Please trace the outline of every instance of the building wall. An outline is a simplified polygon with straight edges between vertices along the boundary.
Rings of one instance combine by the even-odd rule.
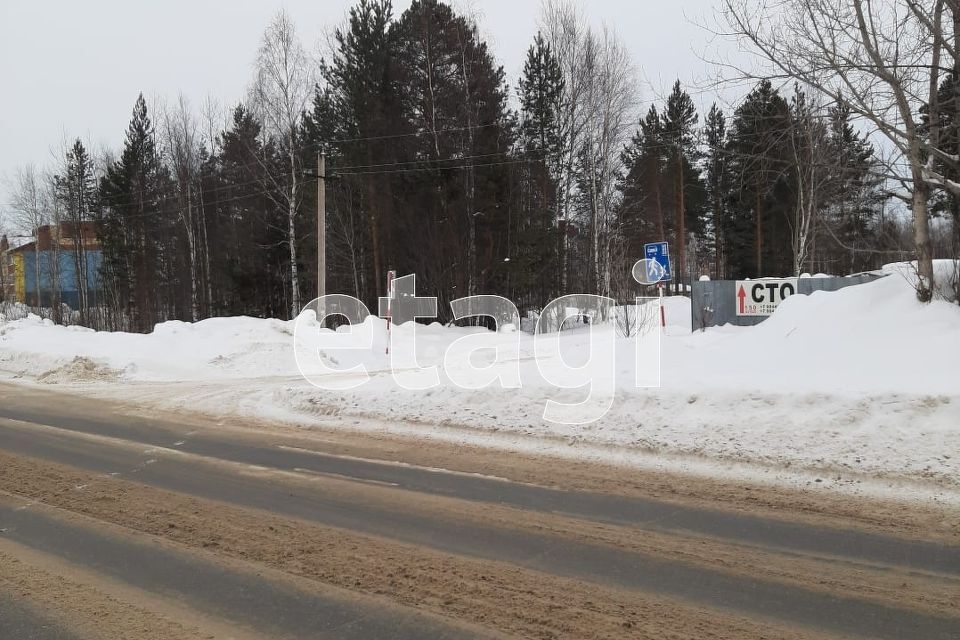
[[[21,302],[25,302],[25,280],[24,261],[22,255],[14,255],[13,258],[14,295],[16,301]]]
[[[24,278],[23,297],[18,294],[17,299],[32,305],[49,306],[54,302],[53,287],[55,275],[53,250],[39,251],[40,269],[40,296],[37,295],[36,272],[37,256],[34,251],[25,251],[16,255],[22,261]],[[60,249],[59,254],[60,301],[74,309],[79,308],[79,295],[76,271],[75,256],[72,250]],[[85,254],[87,268],[87,286],[91,305],[95,305],[99,288],[99,271],[102,260],[102,252],[98,249],[87,249]]]

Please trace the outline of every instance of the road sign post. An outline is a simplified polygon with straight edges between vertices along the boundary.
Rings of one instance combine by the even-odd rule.
[[[390,352],[390,338],[392,315],[392,300],[394,299],[395,295],[394,281],[396,277],[396,270],[388,270],[386,277],[386,285],[387,307],[385,317],[387,329],[387,340],[385,352],[388,356]]]
[[[661,327],[665,329],[665,309],[663,303],[663,293],[664,287],[661,283],[658,287],[660,312]]]
[[[671,260],[669,254],[669,244],[663,240],[662,242],[648,243],[644,245],[644,255],[647,272],[647,282],[657,283],[660,311],[661,328],[665,328],[665,309],[663,303],[664,282],[672,280]]]

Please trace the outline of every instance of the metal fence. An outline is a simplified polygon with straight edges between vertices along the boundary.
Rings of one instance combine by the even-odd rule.
[[[740,326],[756,325],[770,316],[737,316],[736,280],[714,280],[712,281],[697,281],[693,283],[691,301],[692,327],[694,331],[708,327],[729,324]],[[867,273],[843,277],[810,278],[799,278],[797,294],[809,295],[815,291],[835,291],[846,287],[873,281],[883,276]]]

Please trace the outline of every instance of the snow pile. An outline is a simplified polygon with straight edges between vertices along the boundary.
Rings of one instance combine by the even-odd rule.
[[[59,326],[30,313],[26,318],[0,324],[0,367],[22,375],[55,378],[58,370],[71,367],[78,357],[91,366],[116,372],[117,376],[130,380],[157,381],[230,378],[292,374],[296,372],[291,349],[292,333],[288,322],[241,317],[208,319],[194,324],[176,321],[158,324],[150,335],[118,332],[99,332],[77,326]]]
[[[893,392],[960,395],[960,307],[940,300],[925,305],[917,301],[909,280],[900,273],[891,273],[888,277],[835,292],[818,291],[810,295],[798,295],[787,298],[769,319],[753,327],[723,327],[692,335],[685,341],[666,341],[664,356],[664,381],[667,388],[760,390],[785,393],[812,392],[844,394]]]
[[[49,384],[76,382],[114,381],[119,378],[120,372],[98,363],[86,357],[77,356],[68,363],[45,372],[36,377],[38,381]]]

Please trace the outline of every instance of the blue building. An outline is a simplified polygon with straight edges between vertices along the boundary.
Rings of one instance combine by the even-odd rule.
[[[14,287],[16,300],[32,306],[51,307],[56,299],[55,284],[59,285],[59,300],[73,309],[80,308],[80,279],[78,275],[78,253],[76,249],[76,237],[68,223],[62,223],[59,228],[48,226],[38,229],[37,239],[10,251],[13,257]],[[93,222],[82,224],[82,253],[89,307],[97,306],[100,292],[100,268],[102,261],[102,252]],[[39,273],[37,267],[39,261]]]

